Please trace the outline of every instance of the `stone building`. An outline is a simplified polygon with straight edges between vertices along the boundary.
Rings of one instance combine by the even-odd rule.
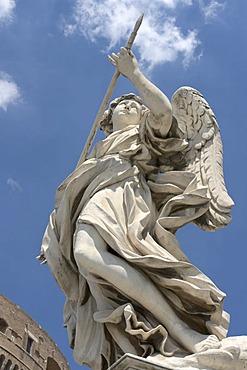
[[[4,296],[0,294],[0,370],[71,370],[65,358],[60,351],[57,346],[45,331],[28,315],[18,306]]]

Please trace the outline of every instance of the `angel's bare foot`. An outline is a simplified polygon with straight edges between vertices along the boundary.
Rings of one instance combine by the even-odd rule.
[[[175,340],[176,340],[181,344],[182,344],[185,349],[192,353],[198,353],[206,351],[210,349],[217,349],[221,347],[221,343],[217,337],[216,335],[205,335],[197,332],[188,327],[186,324],[180,322],[181,325],[174,325],[177,330],[176,331],[172,333]]]
[[[217,349],[221,347],[221,344],[218,338],[214,335],[209,335],[207,336],[205,335],[203,340],[194,345],[194,353],[197,353],[206,351],[210,349]]]

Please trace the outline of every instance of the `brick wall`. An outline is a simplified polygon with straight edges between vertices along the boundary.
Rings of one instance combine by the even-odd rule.
[[[65,358],[60,351],[57,346],[45,331],[28,315],[18,306],[4,296],[0,294],[0,370],[71,370]]]

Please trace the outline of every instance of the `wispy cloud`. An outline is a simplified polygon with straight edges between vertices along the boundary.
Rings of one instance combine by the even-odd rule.
[[[20,99],[20,91],[18,86],[17,85],[9,75],[5,73],[0,71],[0,108],[1,108],[6,111],[9,105],[14,104]]]
[[[155,16],[148,17],[147,21],[142,30],[136,42],[136,46],[139,50],[141,57],[140,62],[146,65],[149,70],[153,69],[154,66],[162,63],[175,61],[181,55],[184,64],[186,67],[194,56],[195,49],[200,43],[197,37],[197,30],[188,31],[186,35],[182,33],[181,29],[175,24],[175,18],[170,18],[161,24],[156,21]]]
[[[223,1],[212,0],[208,2],[201,0],[199,0],[200,6],[205,18],[205,21],[208,22],[212,21],[213,19],[218,18],[219,15],[224,9],[226,5],[226,3],[227,2]]]
[[[0,24],[4,22],[8,22],[12,20],[13,16],[13,11],[16,5],[16,4],[15,0],[0,0]]]
[[[193,0],[159,0],[159,2],[160,4],[173,9],[177,7],[177,6],[182,4],[183,5],[191,5]]]
[[[144,20],[135,43],[135,47],[139,49],[141,61],[147,69],[151,70],[155,65],[176,60],[179,56],[183,60],[183,64],[187,66],[196,56],[197,47],[200,43],[197,29],[189,29],[185,31],[178,25],[175,16],[179,9],[186,7],[196,8],[203,12],[205,20],[213,19],[222,7],[222,3],[215,0],[142,0],[134,2],[131,0],[126,0],[122,2],[118,0],[104,0],[100,1],[94,0],[75,0],[75,5],[73,11],[73,18],[71,22],[64,25],[64,31],[65,35],[70,35],[75,33],[79,33],[93,42],[103,38],[108,42],[107,52],[120,41],[126,40],[136,20],[141,13],[145,13]]]
[[[75,32],[79,32],[85,37],[93,41],[103,37],[109,41],[108,49],[112,48],[119,40],[127,38],[136,20],[141,13],[145,12],[145,17],[134,46],[139,49],[142,63],[150,70],[157,64],[169,61],[174,61],[179,55],[182,56],[184,63],[187,64],[194,56],[195,50],[199,43],[196,30],[188,30],[185,34],[176,24],[176,20],[174,16],[168,15],[167,11],[173,10],[179,5],[188,6],[192,4],[192,0],[152,0],[154,1],[140,0],[136,2],[129,0],[122,2],[115,0],[105,0],[100,2],[93,0],[77,0],[75,6],[73,16],[73,22],[66,24],[64,29],[66,36]]]
[[[22,188],[17,181],[16,181],[11,178],[10,177],[7,181],[7,185],[11,188],[12,191],[17,191],[22,192]]]

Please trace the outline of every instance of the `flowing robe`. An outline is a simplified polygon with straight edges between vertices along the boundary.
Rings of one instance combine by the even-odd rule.
[[[206,187],[197,188],[195,175],[189,172],[171,170],[164,173],[160,172],[158,164],[162,158],[169,158],[183,151],[188,144],[178,134],[173,125],[166,138],[159,137],[149,124],[147,117],[140,126],[128,126],[123,130],[115,132],[96,145],[88,159],[77,167],[58,189],[56,195],[56,207],[51,216],[43,241],[43,247],[50,269],[67,298],[64,308],[64,323],[68,330],[70,344],[74,351],[75,360],[81,364],[87,364],[95,370],[102,370],[107,368],[126,352],[142,356],[147,356],[156,352],[169,356],[184,349],[172,339],[167,331],[150,312],[107,281],[96,275],[87,271],[80,275],[73,254],[73,241],[79,223],[92,224],[109,246],[109,252],[124,260],[144,275],[153,282],[180,318],[196,331],[207,334],[214,333],[221,339],[226,336],[229,318],[222,308],[225,294],[218,289],[211,280],[190,263],[180,247],[175,235],[177,229],[200,216],[207,210],[209,202]],[[145,282],[142,292],[145,296]]]

